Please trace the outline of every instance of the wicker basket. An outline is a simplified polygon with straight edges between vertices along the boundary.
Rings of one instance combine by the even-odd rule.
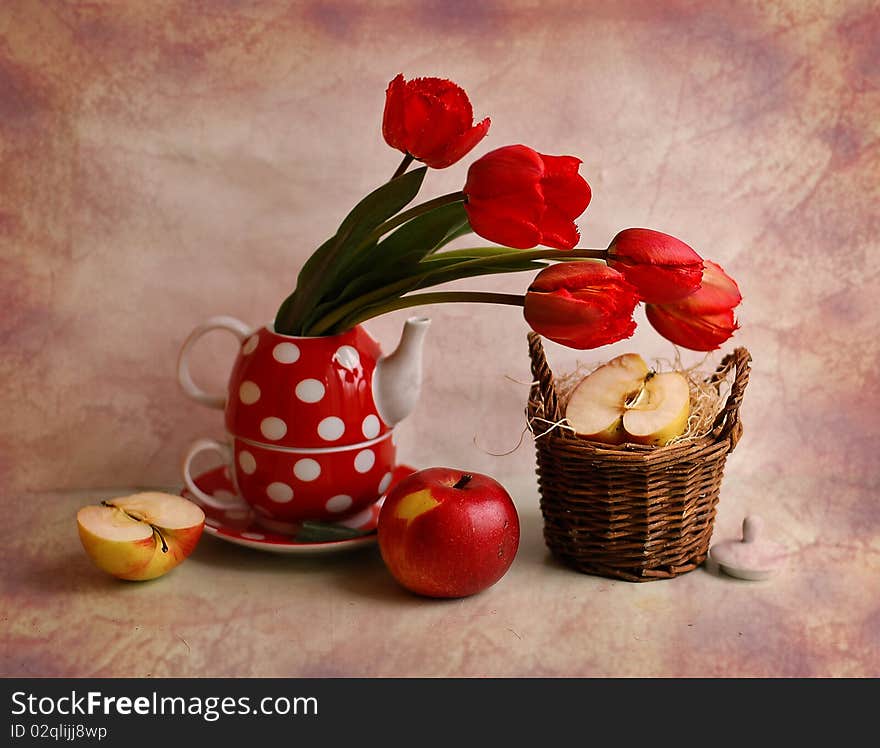
[[[727,453],[734,449],[743,431],[738,412],[748,381],[750,356],[746,348],[738,348],[724,358],[709,382],[717,386],[735,369],[731,390],[708,435],[660,447],[627,444],[618,446],[605,445],[579,438],[566,428],[550,428],[564,417],[539,335],[531,332],[528,337],[533,377],[527,413],[530,428],[536,436],[537,470],[545,542],[554,556],[580,572],[636,582],[675,577],[696,568],[707,556]]]

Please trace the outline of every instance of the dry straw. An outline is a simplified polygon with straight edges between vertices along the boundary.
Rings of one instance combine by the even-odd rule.
[[[714,374],[704,378],[698,373],[701,364],[684,370],[679,359],[666,365],[683,373],[691,383],[692,413],[686,433],[665,447],[654,447],[634,444],[606,445],[580,438],[564,422],[564,406],[569,393],[586,372],[582,369],[556,380],[547,362],[540,337],[532,331],[528,337],[533,377],[527,412],[529,428],[535,436],[538,480],[545,541],[552,553],[567,565],[582,572],[631,581],[670,578],[694,569],[706,559],[727,454],[734,449],[742,433],[739,410],[748,380],[751,356],[743,347],[724,357]]]

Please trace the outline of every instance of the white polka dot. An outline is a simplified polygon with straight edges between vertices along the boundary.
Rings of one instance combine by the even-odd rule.
[[[338,348],[334,356],[334,360],[343,368],[350,370],[354,370],[360,366],[360,359],[357,350],[351,346],[345,345]]]
[[[258,344],[259,340],[258,335],[254,334],[247,339],[244,344],[241,351],[243,355],[250,355],[256,348]]]
[[[257,466],[254,456],[248,450],[242,450],[238,456],[238,461],[240,466],[244,473],[249,474],[249,475],[254,473]]]
[[[336,513],[342,512],[348,509],[353,503],[352,497],[347,495],[336,495],[327,501],[325,506],[328,511]]]
[[[277,344],[273,350],[273,357],[280,363],[288,364],[296,362],[300,356],[300,350],[298,346],[292,343],[286,342]]]
[[[273,440],[281,439],[287,432],[287,425],[282,419],[275,417],[269,417],[262,420],[260,428],[263,435],[267,438]]]
[[[294,475],[300,480],[306,482],[312,481],[318,478],[322,472],[319,464],[316,460],[309,458],[305,458],[297,461],[294,466]]]
[[[266,493],[271,500],[277,503],[287,503],[291,501],[293,497],[293,489],[288,485],[281,482],[274,482],[267,485]]]
[[[245,509],[237,509],[235,510],[226,511],[224,515],[227,519],[235,521],[246,519],[249,515],[249,511]]]
[[[248,405],[256,402],[259,400],[261,393],[259,387],[253,381],[243,381],[239,389],[239,395],[241,402]]]
[[[241,502],[235,494],[226,490],[220,489],[214,491],[212,495],[217,500],[226,504],[236,503],[240,504]]]
[[[314,379],[304,379],[297,384],[295,391],[297,398],[302,401],[308,403],[314,403],[319,401],[325,396],[325,387],[321,381]]]
[[[339,439],[343,434],[345,430],[345,425],[341,418],[331,416],[321,420],[317,429],[319,436],[326,441],[334,441]]]
[[[379,434],[380,428],[380,422],[376,415],[371,414],[364,419],[362,425],[362,431],[365,438],[370,439],[374,438]]]
[[[392,474],[393,473],[389,472],[384,475],[379,484],[378,489],[378,494],[384,494],[388,488],[392,480]]]
[[[372,469],[375,463],[376,459],[375,453],[370,448],[359,452],[356,456],[354,462],[354,466],[357,472],[361,473],[365,473]]]
[[[243,532],[239,534],[243,538],[253,540],[265,540],[265,535],[258,533],[247,532]]]

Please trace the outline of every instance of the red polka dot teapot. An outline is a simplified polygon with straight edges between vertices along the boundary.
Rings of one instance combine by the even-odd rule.
[[[397,350],[383,357],[378,344],[361,325],[332,337],[300,337],[277,334],[270,324],[254,330],[239,320],[226,316],[212,318],[193,330],[180,349],[177,374],[184,392],[202,405],[223,410],[228,443],[203,438],[193,443],[184,460],[183,477],[189,491],[200,501],[217,509],[223,501],[200,490],[190,473],[193,457],[206,449],[221,453],[240,498],[250,505],[263,525],[278,532],[295,532],[295,523],[305,520],[337,520],[368,508],[389,486],[395,462],[394,427],[410,413],[418,399],[421,377],[422,345],[430,320],[416,316],[407,320]],[[192,380],[188,359],[195,343],[207,332],[217,329],[231,331],[241,342],[225,394],[208,394]]]

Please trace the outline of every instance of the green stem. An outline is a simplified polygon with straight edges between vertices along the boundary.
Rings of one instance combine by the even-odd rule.
[[[422,276],[409,276],[358,297],[334,310],[309,327],[309,335],[321,335],[339,322],[359,309],[384,299],[389,296],[394,296],[412,288],[413,280]]]
[[[513,258],[523,261],[549,259],[564,262],[574,259],[590,259],[605,260],[607,256],[607,250],[580,249],[564,250],[542,248],[530,250],[513,250],[504,253],[470,259],[445,268],[447,270],[468,269],[477,266],[482,267],[503,264]],[[421,263],[428,265],[432,262],[444,259],[445,253],[441,253],[427,256]],[[466,253],[468,249],[462,249],[454,252]]]
[[[467,260],[451,265],[443,265],[433,269],[429,267],[431,263],[444,259],[444,253],[430,256],[419,264],[423,271],[381,287],[345,303],[310,326],[309,335],[321,335],[360,309],[411,288],[414,283],[418,284],[427,279],[434,273],[443,273],[449,282],[448,274],[477,267],[484,268],[505,264],[513,258],[519,261],[527,261],[545,259],[564,261],[574,259],[606,259],[607,250],[578,249],[574,250],[535,249],[533,250],[516,250],[492,256]],[[454,251],[464,253],[467,249]]]
[[[412,162],[413,162],[414,158],[410,153],[406,153],[403,159],[395,172],[392,176],[392,180],[404,174]]]
[[[352,325],[360,324],[368,319],[393,311],[418,306],[442,303],[488,303],[518,306],[524,306],[525,295],[484,292],[456,291],[449,292],[437,292],[418,294],[396,298],[384,304],[376,305],[365,310],[352,320]]]

